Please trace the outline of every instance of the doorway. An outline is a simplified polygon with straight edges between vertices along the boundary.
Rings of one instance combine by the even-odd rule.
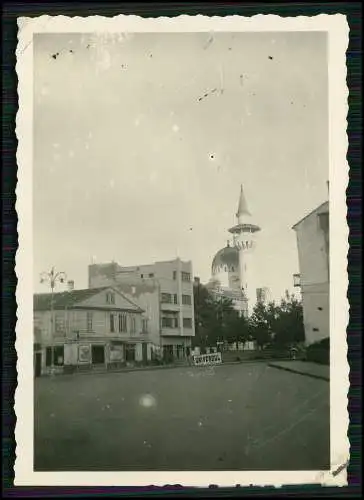
[[[92,364],[97,364],[95,365],[104,364],[105,362],[105,350],[104,345],[92,345]]]
[[[41,352],[36,352],[35,355],[35,376],[36,378],[41,376],[41,368],[42,356]]]
[[[144,363],[147,363],[148,359],[147,352],[147,343],[143,343],[142,346],[142,358]]]

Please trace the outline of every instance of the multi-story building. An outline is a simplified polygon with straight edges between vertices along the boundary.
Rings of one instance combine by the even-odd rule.
[[[192,273],[192,262],[184,262],[178,258],[174,260],[159,262],[147,265],[129,266],[124,267],[115,263],[103,264],[90,264],[89,269],[89,288],[108,285],[119,288],[131,296],[139,306],[146,310],[152,319],[150,323],[150,334],[153,339],[155,348],[159,348],[164,357],[182,359],[190,354],[192,338],[195,334]]]
[[[35,372],[36,376],[53,371],[72,371],[76,369],[87,369],[95,366],[106,367],[116,367],[125,363],[146,362],[152,358],[152,342],[149,332],[148,317],[143,309],[119,290],[111,287],[67,291],[59,293],[34,294],[34,340]]]
[[[295,274],[295,285],[300,287],[303,307],[304,322],[306,342],[308,345],[312,343],[323,339],[329,337],[329,324],[330,320],[329,305],[329,287],[330,283],[329,264],[329,202],[326,201],[294,225],[293,228],[296,232],[297,240],[299,263],[299,275]]]

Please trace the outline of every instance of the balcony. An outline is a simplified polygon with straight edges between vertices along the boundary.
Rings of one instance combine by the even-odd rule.
[[[161,335],[164,336],[181,336],[181,330],[178,326],[177,328],[167,327],[163,326],[161,330]]]
[[[293,281],[294,287],[301,287],[301,275],[298,273],[293,275]]]

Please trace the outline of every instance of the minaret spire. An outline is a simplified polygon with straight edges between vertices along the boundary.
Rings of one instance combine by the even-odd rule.
[[[239,198],[238,209],[236,215],[239,219],[239,216],[246,215],[251,216],[251,212],[249,211],[246,199],[244,194],[243,185],[241,184],[240,196]]]

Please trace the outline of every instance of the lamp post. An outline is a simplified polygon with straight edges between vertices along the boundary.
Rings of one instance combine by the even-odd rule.
[[[40,278],[40,283],[45,283],[49,285],[51,289],[51,374],[54,375],[54,290],[58,282],[59,283],[64,283],[66,280],[66,274],[63,272],[56,272],[53,266],[50,271],[41,273]]]

